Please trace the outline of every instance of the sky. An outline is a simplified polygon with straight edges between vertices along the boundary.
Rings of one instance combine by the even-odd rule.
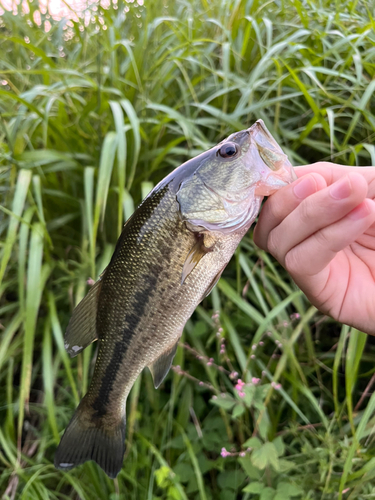
[[[39,0],[39,4],[41,13],[44,14],[48,13],[52,18],[58,20],[64,17],[74,19],[76,16],[83,17],[85,11],[89,8],[94,9],[100,6],[104,8],[108,7],[110,3],[110,0],[64,0]],[[0,0],[0,16],[1,14],[1,8],[12,11],[16,14],[18,5],[22,2],[23,8],[27,13],[28,9],[28,3],[21,0]],[[135,0],[124,0],[132,4]],[[144,4],[142,0],[137,0],[140,5]],[[39,24],[37,19],[34,20]],[[115,0],[113,3],[117,3]]]

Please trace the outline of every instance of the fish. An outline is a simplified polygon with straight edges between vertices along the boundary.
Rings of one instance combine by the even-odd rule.
[[[67,471],[89,460],[95,461],[110,478],[115,478],[121,470],[125,451],[126,401],[134,382],[145,367],[150,368],[155,388],[158,388],[170,370],[184,326],[198,305],[213,289],[240,242],[259,213],[262,199],[296,179],[291,163],[262,121],[258,119],[249,129],[234,133],[214,147],[182,164],[161,181],[142,202],[125,224],[108,266],[73,312],[64,337],[66,350],[73,358],[94,341],[99,340],[98,352],[92,380],[86,395],[82,399],[64,433],[55,454],[55,468]]]

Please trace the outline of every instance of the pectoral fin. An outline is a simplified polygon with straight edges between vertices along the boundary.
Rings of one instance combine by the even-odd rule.
[[[208,296],[216,285],[220,278],[222,274],[222,273],[226,266],[224,266],[214,278],[211,283],[202,297],[202,300]]]
[[[181,285],[183,284],[187,277],[194,269],[200,261],[208,252],[212,251],[212,248],[205,247],[204,242],[204,236],[197,236],[198,240],[197,241],[188,254],[183,267],[181,279]]]
[[[86,347],[97,339],[96,322],[98,298],[102,282],[101,282],[100,278],[92,287],[89,292],[84,298],[76,307],[70,320],[65,335],[65,348],[72,358],[74,357]]]
[[[155,388],[158,388],[168,373],[171,367],[174,356],[175,356],[178,344],[178,340],[175,345],[171,348],[166,351],[149,366],[149,368],[153,377],[154,384]]]

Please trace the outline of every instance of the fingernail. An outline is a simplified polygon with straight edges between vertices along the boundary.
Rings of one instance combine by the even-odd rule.
[[[369,207],[368,207],[366,202],[364,201],[358,206],[354,209],[348,214],[348,218],[352,220],[358,220],[366,217],[370,212]]]
[[[317,186],[315,181],[313,177],[309,176],[306,176],[301,179],[298,183],[294,185],[293,190],[294,193],[296,197],[300,199],[304,199],[313,194],[317,191]]]
[[[346,177],[345,177],[339,181],[333,184],[330,189],[330,195],[335,199],[339,200],[344,199],[350,196],[352,189],[350,181],[347,175]]]

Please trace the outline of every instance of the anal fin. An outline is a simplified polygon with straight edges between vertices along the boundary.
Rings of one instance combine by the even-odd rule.
[[[176,353],[178,345],[179,339],[172,348],[167,349],[166,351],[149,366],[149,368],[153,377],[154,384],[155,388],[158,388],[168,373],[171,367],[173,359]]]
[[[100,290],[102,283],[100,277],[99,280],[93,285],[88,293],[81,302],[77,305],[69,322],[64,338],[66,351],[70,354],[71,357],[74,357],[86,347],[97,339],[96,325],[97,307]]]

